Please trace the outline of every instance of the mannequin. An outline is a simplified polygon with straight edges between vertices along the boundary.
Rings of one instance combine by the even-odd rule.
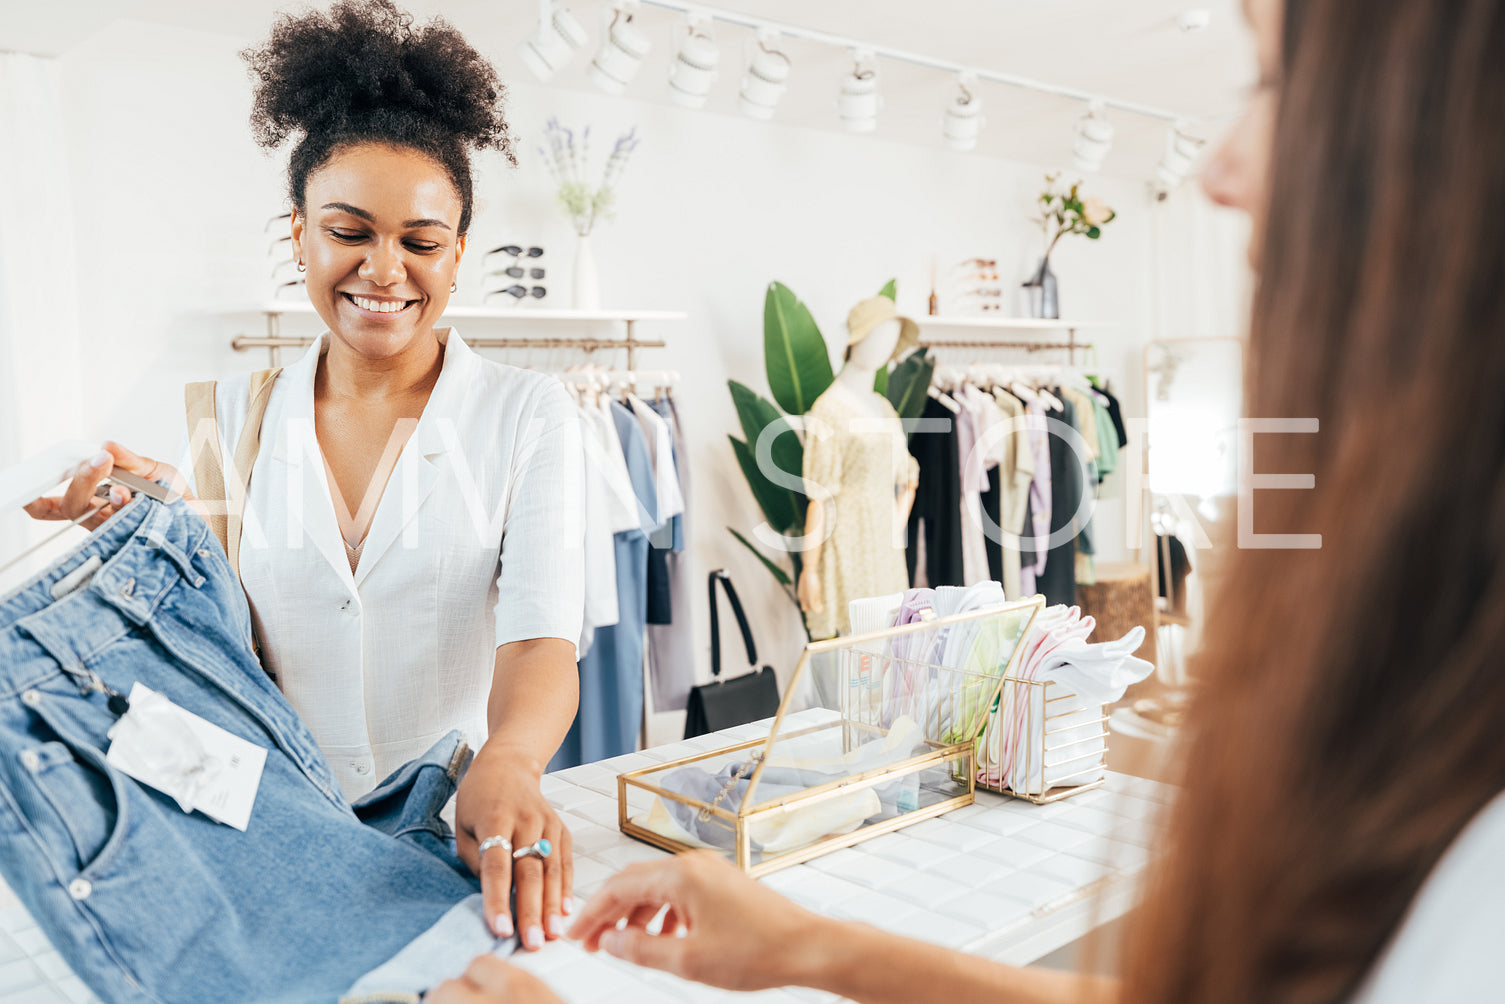
[[[851,599],[900,591],[908,587],[903,548],[893,546],[893,528],[906,525],[917,485],[917,470],[905,447],[903,427],[888,400],[872,390],[878,368],[918,340],[914,322],[897,316],[891,301],[878,296],[855,307],[848,319],[849,343],[846,365],[810,410],[811,424],[806,446],[806,478],[831,492],[829,499],[811,491],[804,534],[815,543],[805,551],[796,591],[814,639],[845,632],[849,625],[846,603]]]

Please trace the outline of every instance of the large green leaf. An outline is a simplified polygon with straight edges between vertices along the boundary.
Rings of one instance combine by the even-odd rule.
[[[816,399],[832,383],[833,375],[826,345],[808,308],[783,283],[771,282],[767,289],[764,315],[765,357],[768,381],[775,401],[789,414],[805,414]]]
[[[728,527],[729,532],[750,551],[754,554],[776,579],[779,583],[787,589],[794,585],[788,573],[765,555],[750,541],[734,528]]]
[[[890,279],[880,292],[880,295],[887,297],[892,301],[896,301],[896,279]]]
[[[921,348],[902,361],[894,370],[889,380],[887,397],[901,419],[918,419],[923,411],[935,363],[929,358],[925,349]]]
[[[886,396],[890,377],[889,367],[886,365],[881,367],[876,371],[873,389],[875,393]]]
[[[756,460],[757,443],[764,430],[772,427],[770,448],[772,460],[778,470],[794,478],[801,478],[803,471],[803,447],[799,437],[795,435],[785,416],[771,403],[746,386],[736,381],[727,381],[744,435],[744,441],[748,444]]]
[[[796,526],[801,516],[800,498],[793,492],[772,483],[759,470],[751,448],[745,442],[729,436],[737,460],[760,508],[769,524],[780,533],[787,533]]]

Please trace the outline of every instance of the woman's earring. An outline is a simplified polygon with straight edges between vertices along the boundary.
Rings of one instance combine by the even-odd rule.
[[[299,260],[296,267],[299,272],[306,272],[307,268],[306,264]]]
[[[452,282],[450,291],[453,292],[457,291],[457,282]]]

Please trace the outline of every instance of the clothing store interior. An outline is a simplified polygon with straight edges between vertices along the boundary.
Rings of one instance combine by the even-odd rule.
[[[0,0],[0,1001],[15,1004],[985,1001],[1024,1004],[1394,1004],[1505,1001],[1505,828],[1505,284],[1504,0],[56,0]]]

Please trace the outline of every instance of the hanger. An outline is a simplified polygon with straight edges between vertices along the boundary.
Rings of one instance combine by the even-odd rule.
[[[66,441],[58,444],[0,472],[0,510],[9,511],[25,505],[72,478],[80,467],[99,452],[99,448],[79,441]],[[116,469],[105,480],[170,505],[181,498],[177,493],[126,471]],[[31,554],[50,544],[70,529],[92,517],[92,510],[74,519],[65,527],[0,565],[0,572],[4,572]]]

